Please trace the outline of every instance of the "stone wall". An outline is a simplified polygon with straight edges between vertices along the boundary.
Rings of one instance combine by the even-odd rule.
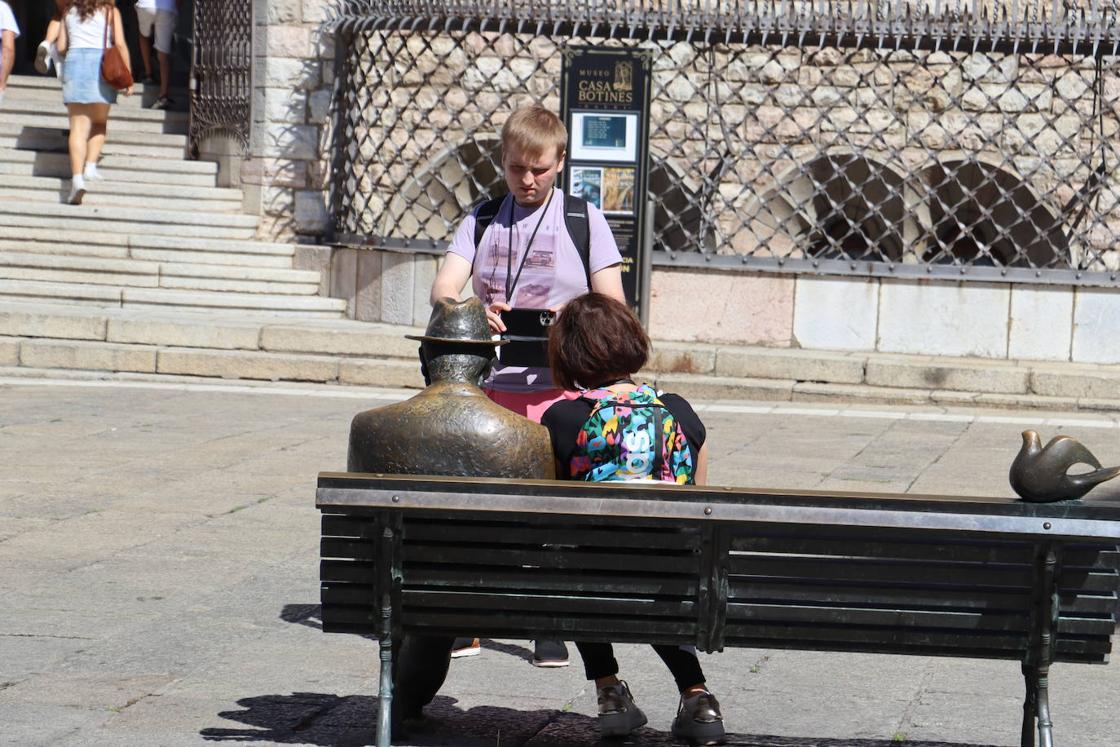
[[[254,15],[252,128],[249,154],[238,166],[236,183],[245,191],[246,210],[261,215],[261,238],[317,243],[327,231],[327,156],[334,53],[333,39],[320,31],[333,0],[253,0]]]

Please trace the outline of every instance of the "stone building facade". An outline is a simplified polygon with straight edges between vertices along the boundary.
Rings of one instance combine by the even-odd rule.
[[[786,34],[766,42],[645,41],[655,49],[650,185],[657,215],[650,329],[658,338],[845,350],[1120,363],[1120,293],[1117,289],[1120,195],[1110,173],[1120,158],[1120,81],[1113,57],[1093,57],[1087,47],[1062,54],[804,44]],[[564,44],[635,44],[587,29],[568,38],[498,27],[435,31],[372,31],[346,36],[337,64],[330,0],[255,1],[254,103],[250,156],[236,169],[270,235],[317,243],[333,235],[346,244],[313,256],[332,271],[332,292],[349,300],[355,318],[413,324],[427,319],[427,292],[443,243],[469,205],[498,185],[496,133],[513,107],[533,100],[557,110]],[[338,119],[332,119],[332,92],[339,70],[343,76]],[[352,150],[340,173],[330,150],[341,143]],[[336,203],[327,200],[333,166]]]

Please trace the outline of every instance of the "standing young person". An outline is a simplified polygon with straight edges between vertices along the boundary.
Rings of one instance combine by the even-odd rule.
[[[515,309],[558,310],[570,300],[592,290],[623,301],[620,252],[607,221],[599,209],[582,201],[570,212],[564,208],[572,202],[554,184],[566,161],[567,129],[553,112],[534,104],[514,111],[501,129],[501,154],[503,173],[509,195],[471,211],[458,228],[431,288],[432,305],[444,297],[458,298],[468,282],[486,308],[491,330],[497,335],[507,330],[501,314]],[[551,403],[570,395],[554,384],[547,365],[516,365],[508,360],[497,362],[483,389],[493,401],[536,422]],[[565,666],[568,662],[567,649],[561,641],[536,640],[533,663],[538,666]],[[569,230],[569,220],[585,220],[586,246],[577,246]],[[456,655],[477,651],[477,641],[458,641]]]
[[[117,92],[102,78],[101,67],[104,50],[110,46],[118,46],[126,66],[131,67],[120,14],[113,4],[104,0],[71,0],[64,15],[57,43],[57,51],[64,59],[63,78],[63,99],[68,111],[70,124],[69,151],[72,180],[68,203],[81,204],[88,182],[101,180],[98,163],[106,138],[110,106],[116,102]],[[133,89],[130,85],[123,93],[130,95]]]
[[[544,414],[541,423],[549,430],[559,479],[591,481],[657,481],[704,485],[707,478],[706,428],[687,401],[678,395],[657,392],[649,385],[636,383],[633,377],[648,361],[649,340],[640,322],[626,305],[602,294],[590,293],[569,302],[550,329],[548,356],[556,385],[579,392],[579,398],[555,402]],[[709,689],[693,646],[656,645],[652,646],[670,670],[680,694],[679,709],[671,727],[674,736],[702,745],[722,744],[726,735],[718,702]],[[648,722],[645,715],[637,706],[627,683],[618,677],[619,667],[609,642],[575,642],[584,662],[586,679],[596,682],[600,731],[604,737],[623,737]]]

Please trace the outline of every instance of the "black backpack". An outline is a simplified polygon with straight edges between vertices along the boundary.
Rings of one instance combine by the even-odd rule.
[[[588,201],[576,196],[565,194],[564,199],[565,224],[569,235],[577,249],[583,265],[588,289],[591,289],[590,266],[590,232],[588,218]],[[492,224],[507,196],[501,196],[482,203],[477,210],[474,237],[474,244],[476,251],[488,226]]]

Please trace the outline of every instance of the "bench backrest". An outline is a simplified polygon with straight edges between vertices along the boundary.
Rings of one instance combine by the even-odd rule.
[[[831,524],[826,510],[810,522],[784,520],[782,510],[827,507],[828,501],[744,491],[698,502],[694,493],[656,491],[655,502],[676,506],[651,507],[649,492],[591,490],[597,510],[561,510],[577,493],[560,483],[501,483],[488,486],[502,492],[484,496],[471,484],[451,489],[447,481],[409,478],[407,492],[396,478],[328,478],[319,491],[323,520],[322,602],[325,631],[378,633],[385,591],[393,602],[396,629],[518,638],[552,632],[565,639],[694,644],[705,651],[740,646],[946,655],[1023,660],[1043,621],[1038,618],[1040,581],[1050,553],[1059,601],[1055,632],[1054,660],[1104,662],[1110,649],[1118,584],[1113,528],[1078,529],[1081,536],[1070,536],[1072,526],[1027,531],[968,531],[993,517],[1034,518],[1038,510],[995,504],[986,512],[972,504],[961,508],[964,524],[913,514],[913,501],[900,501],[905,526],[888,526],[891,501],[879,495],[862,507],[842,500]],[[770,507],[736,519],[732,507]]]

